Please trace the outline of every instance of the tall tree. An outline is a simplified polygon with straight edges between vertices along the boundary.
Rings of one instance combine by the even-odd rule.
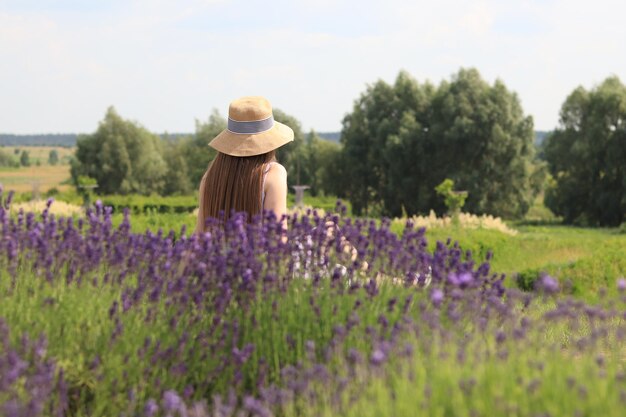
[[[162,155],[162,144],[161,139],[136,123],[122,119],[111,106],[94,134],[80,136],[77,142],[76,157],[72,164],[71,170],[72,176],[75,180],[81,176],[85,176],[95,179],[98,185],[97,192],[107,194],[123,194],[134,193],[149,194],[162,192],[165,182],[167,167]]]
[[[530,177],[533,171],[532,164],[534,153],[533,118],[524,115],[520,102],[516,94],[508,91],[504,84],[498,80],[491,86],[481,79],[477,70],[462,70],[448,83],[442,83],[433,101],[434,119],[432,134],[439,139],[436,148],[437,157],[434,169],[445,178],[445,169],[458,188],[469,192],[465,207],[470,212],[495,214],[506,217],[520,217],[527,212],[534,198]]]
[[[576,88],[563,103],[560,114],[560,127],[547,139],[545,154],[555,185],[546,191],[546,205],[557,214],[563,216],[565,222],[586,225],[617,226],[626,220],[626,88],[617,77],[609,77],[600,85],[589,91],[581,87]]]
[[[58,151],[56,149],[52,149],[49,153],[48,162],[49,165],[57,165],[59,161]]]
[[[388,164],[383,157],[388,139],[398,133],[401,118],[404,111],[412,107],[416,84],[411,78],[409,91],[403,91],[381,80],[370,86],[366,90],[354,103],[353,111],[344,118],[341,139],[343,146],[343,156],[350,185],[348,193],[355,214],[371,213],[371,206],[384,199],[385,187]],[[405,79],[410,79],[407,73],[401,72],[396,80],[396,85],[403,84]]]
[[[533,129],[532,119],[524,115],[517,96],[507,90],[502,82],[496,81],[492,87],[486,83],[475,69],[462,69],[448,82],[443,82],[436,88],[428,83],[420,84],[404,71],[399,74],[392,86],[381,80],[369,87],[354,104],[353,111],[344,118],[342,134],[343,156],[350,183],[348,193],[355,213],[369,213],[399,216],[404,210],[409,214],[424,213],[433,208],[442,213],[445,209],[434,188],[448,177],[461,189],[469,192],[465,208],[472,212],[497,214],[509,217],[523,215],[529,207],[533,197],[529,179],[531,173]]]
[[[20,165],[26,167],[30,166],[30,161],[29,152],[25,150],[24,149],[21,153],[20,158]]]

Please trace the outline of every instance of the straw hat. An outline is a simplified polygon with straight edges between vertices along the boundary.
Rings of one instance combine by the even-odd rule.
[[[271,106],[268,100],[262,97],[243,97],[230,102],[228,120],[228,127],[212,140],[209,145],[218,151],[228,155],[242,157],[264,154],[294,140],[294,133],[291,128],[274,120]]]

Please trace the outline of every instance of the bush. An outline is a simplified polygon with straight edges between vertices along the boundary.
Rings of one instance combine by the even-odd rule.
[[[537,269],[530,269],[517,273],[514,277],[517,287],[524,291],[534,291],[536,283],[540,276],[542,272]]]
[[[99,197],[104,206],[112,207],[113,212],[123,212],[125,208],[129,209],[132,214],[140,214],[157,213],[161,214],[174,213],[191,213],[198,207],[197,198],[194,196],[173,196],[169,197],[132,195],[126,196],[111,195]]]

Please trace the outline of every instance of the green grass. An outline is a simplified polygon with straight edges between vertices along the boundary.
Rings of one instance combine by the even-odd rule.
[[[450,237],[453,242],[457,240],[463,249],[472,251],[473,258],[478,261],[483,261],[490,250],[494,255],[490,263],[492,272],[507,274],[506,284],[510,286],[515,285],[514,279],[516,275],[521,273],[534,279],[543,271],[559,279],[566,292],[590,301],[597,301],[603,287],[608,289],[609,293],[615,293],[615,279],[626,275],[626,235],[618,233],[617,229],[597,229],[552,225],[549,226],[517,226],[518,234],[513,236],[493,230],[483,229],[466,229],[455,227],[427,229],[426,236],[429,242],[429,247],[433,248],[437,241],[445,241]],[[396,225],[395,231],[401,234],[401,229]]]

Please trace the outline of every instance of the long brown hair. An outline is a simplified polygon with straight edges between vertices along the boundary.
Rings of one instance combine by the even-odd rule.
[[[203,232],[205,228],[205,222],[208,217],[218,218],[223,211],[224,219],[227,219],[232,211],[241,212],[247,212],[249,221],[256,214],[261,214],[263,173],[268,163],[275,160],[275,150],[264,154],[246,157],[237,157],[218,152],[217,156],[209,165],[201,181],[199,192],[199,207],[196,232]]]

